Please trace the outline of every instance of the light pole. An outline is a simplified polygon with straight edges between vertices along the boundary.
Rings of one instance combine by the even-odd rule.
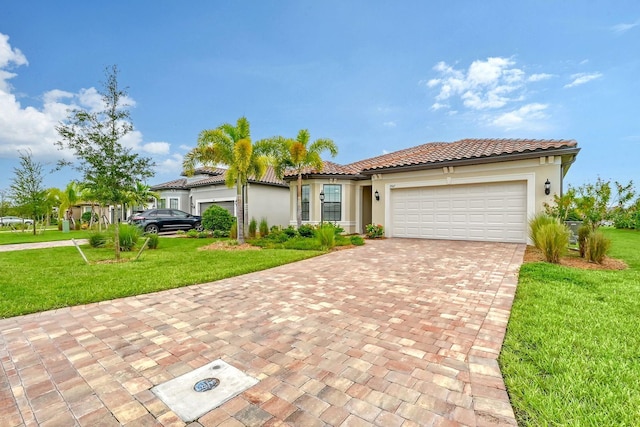
[[[319,197],[320,197],[321,205],[321,226],[323,222],[324,205],[325,195],[323,191],[321,191]]]

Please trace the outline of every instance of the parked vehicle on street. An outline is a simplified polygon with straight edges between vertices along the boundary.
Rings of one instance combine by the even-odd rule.
[[[130,223],[139,227],[148,233],[156,233],[164,231],[171,231],[195,229],[202,232],[201,217],[184,212],[176,209],[151,209],[130,216]]]
[[[3,216],[5,217],[0,217],[0,226],[14,226],[19,224],[32,225],[33,225],[33,220],[29,219],[26,219],[15,216]]]

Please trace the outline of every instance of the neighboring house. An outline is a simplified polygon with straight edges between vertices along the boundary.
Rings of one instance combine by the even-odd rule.
[[[228,210],[232,215],[237,216],[236,193],[236,187],[228,188],[225,183],[226,169],[218,168],[198,168],[192,177],[187,177],[152,186],[151,190],[160,194],[157,207],[178,209],[192,214],[201,215],[210,205],[218,205]],[[287,184],[276,177],[272,168],[268,168],[264,177],[258,180],[250,178],[245,190],[245,204],[248,208],[247,214],[249,219],[254,218],[259,221],[263,218],[267,219],[269,226],[277,225],[286,227],[289,222],[289,189]]]
[[[372,223],[384,225],[386,237],[397,237],[510,242],[528,242],[528,219],[544,209],[544,203],[553,202],[553,194],[562,194],[563,179],[580,150],[575,140],[479,139],[466,139],[449,143],[429,143],[344,165],[325,161],[323,171],[307,170],[303,176],[303,222],[316,224],[323,220],[333,222],[345,229],[346,233],[363,233],[366,225]],[[285,177],[290,187],[290,224],[296,223],[296,175],[290,171]],[[324,201],[319,198],[322,192]]]

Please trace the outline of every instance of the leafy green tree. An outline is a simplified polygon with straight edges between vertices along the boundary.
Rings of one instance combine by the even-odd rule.
[[[330,139],[317,139],[310,143],[310,134],[308,130],[301,129],[295,139],[289,139],[281,137],[272,138],[269,142],[269,149],[274,167],[275,172],[278,177],[282,178],[287,169],[293,169],[297,175],[297,199],[296,216],[298,229],[302,224],[302,176],[305,170],[310,168],[320,172],[323,167],[322,153],[329,152],[333,158],[339,153],[336,144]]]
[[[68,148],[74,152],[77,163],[67,162],[59,162],[59,166],[72,165],[82,174],[84,185],[90,188],[96,200],[103,205],[113,205],[118,207],[127,202],[130,192],[134,190],[136,183],[152,176],[154,164],[150,158],[141,157],[122,144],[121,139],[134,130],[126,103],[127,91],[119,87],[117,78],[118,70],[115,65],[105,70],[107,79],[100,92],[104,108],[97,112],[78,109],[71,111],[67,119],[55,128],[62,139],[56,143],[61,149]],[[120,256],[119,237],[119,221],[115,221],[114,227],[115,255],[118,260]]]
[[[183,163],[184,172],[189,176],[194,174],[196,165],[200,164],[206,166],[226,165],[228,169],[226,175],[226,185],[231,189],[235,184],[238,211],[237,232],[237,238],[240,243],[244,243],[245,235],[245,218],[243,192],[243,187],[247,184],[249,177],[261,178],[266,171],[268,158],[263,154],[261,149],[255,149],[250,137],[250,122],[244,117],[240,117],[235,125],[225,123],[214,129],[203,130],[198,137],[197,146],[186,154]]]
[[[14,177],[10,186],[12,199],[29,218],[33,219],[33,234],[36,235],[36,223],[38,218],[46,213],[46,202],[47,196],[45,188],[43,186],[43,168],[42,164],[33,160],[31,152],[19,152],[20,164],[20,168],[14,168]]]
[[[587,183],[577,188],[576,203],[576,208],[586,222],[591,226],[592,230],[597,229],[607,217],[609,204],[611,197],[611,188],[610,181],[606,181],[598,177],[595,184]]]

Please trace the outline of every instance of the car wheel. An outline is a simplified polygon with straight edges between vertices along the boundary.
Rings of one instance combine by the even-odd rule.
[[[155,224],[150,224],[145,227],[145,232],[151,234],[157,234],[159,231],[159,227]]]
[[[204,229],[201,223],[196,223],[194,226],[194,227],[198,232],[202,232]]]

